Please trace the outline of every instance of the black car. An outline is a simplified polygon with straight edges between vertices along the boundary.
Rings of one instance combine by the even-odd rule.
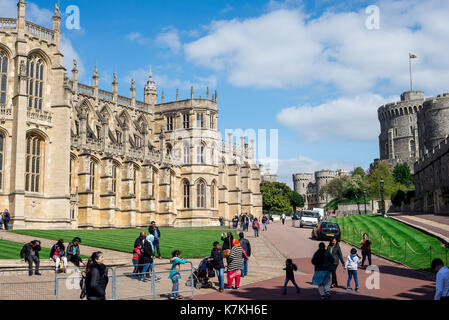
[[[311,236],[313,240],[328,240],[334,237],[339,241],[340,241],[341,237],[340,227],[339,227],[338,223],[329,221],[322,221],[312,230],[312,234]]]

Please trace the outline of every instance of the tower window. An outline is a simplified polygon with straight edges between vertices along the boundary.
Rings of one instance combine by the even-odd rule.
[[[37,56],[35,55],[28,58],[27,65],[27,86],[28,104],[28,108],[34,108],[42,111],[43,84],[43,74],[44,70],[43,65],[43,61]]]

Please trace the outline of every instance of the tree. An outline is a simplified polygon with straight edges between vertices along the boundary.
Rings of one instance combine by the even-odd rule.
[[[287,212],[291,212],[290,201],[290,196],[291,190],[285,183],[264,181],[260,185],[260,189],[262,194],[263,200],[263,209],[270,211]]]
[[[328,194],[331,196],[335,198],[342,198],[344,195],[344,182],[349,178],[347,177],[337,177],[328,182],[328,183],[321,188],[319,192],[320,196],[325,196],[323,195]]]
[[[406,163],[402,163],[395,166],[393,172],[394,181],[403,185],[408,186],[412,185],[413,181],[413,178],[411,173],[410,166]]]
[[[353,177],[358,175],[359,176],[363,178],[365,178],[366,174],[364,169],[360,167],[356,167],[351,173],[352,178]]]
[[[392,174],[390,166],[386,161],[379,161],[374,169],[369,174],[366,179],[366,184],[369,195],[374,198],[380,198],[380,180],[382,176],[384,183],[384,194],[385,198],[390,197],[393,192],[399,189],[405,190],[406,188],[405,186],[395,181]]]
[[[298,193],[294,191],[291,191],[290,196],[290,204],[292,205],[294,214],[296,211],[297,207],[303,207],[304,205],[304,201],[302,196]]]
[[[362,194],[363,190],[363,185],[364,185],[362,176],[358,174],[356,174],[344,180],[343,185],[343,196],[348,199],[354,199],[359,198]]]

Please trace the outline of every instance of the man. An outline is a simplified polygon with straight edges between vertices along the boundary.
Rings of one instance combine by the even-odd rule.
[[[10,212],[9,214],[8,209],[5,209],[4,213],[3,211],[3,221],[5,228],[5,230],[9,230],[10,224]]]
[[[152,266],[154,255],[154,254],[150,241],[146,240],[142,242],[142,259],[143,267],[141,272],[142,272],[141,276],[140,281],[145,281],[145,275],[148,279],[150,277],[150,273],[146,274],[148,270]],[[140,235],[145,234],[143,231]]]
[[[39,271],[40,260],[39,256],[39,252],[41,249],[40,245],[40,241],[36,240],[31,241],[31,242],[24,245],[20,253],[21,260],[24,261],[28,262],[29,266],[29,276],[33,276],[33,261],[35,264],[35,275],[42,275]]]
[[[281,218],[283,226],[285,223],[286,216],[285,213],[282,213]]]
[[[436,290],[434,300],[440,300],[449,301],[449,271],[448,267],[444,266],[443,261],[438,258],[434,258],[431,264],[431,268],[437,272],[436,279]]]
[[[251,248],[249,240],[248,241],[245,237],[244,239],[244,234],[245,233],[241,232],[239,234],[239,241],[242,248],[246,253],[248,257],[249,258],[251,254]],[[243,258],[243,263],[241,275],[243,277],[247,275],[248,269],[248,262],[244,259]]]
[[[68,244],[67,249],[67,261],[72,262],[75,266],[79,268],[81,262],[85,267],[85,264],[80,256],[80,252],[79,243],[81,243],[81,239],[78,237],[76,237]]]
[[[157,249],[157,254],[158,254],[157,258],[160,259],[162,259],[160,252],[159,243],[159,241],[161,234],[157,226],[156,225],[155,221],[152,221],[150,226],[148,230],[150,234],[154,236],[154,240],[153,244],[154,244],[156,250],[153,251],[156,251]]]
[[[232,220],[233,224],[233,228],[236,229],[237,229],[238,225],[238,223],[239,219],[237,215],[236,214]]]
[[[248,215],[245,215],[244,230],[244,231],[248,231],[250,221]]]

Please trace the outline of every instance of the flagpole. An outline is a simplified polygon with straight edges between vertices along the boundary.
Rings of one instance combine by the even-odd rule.
[[[409,66],[410,82],[410,91],[413,91],[412,86],[412,79],[411,64],[411,56],[409,52]]]

